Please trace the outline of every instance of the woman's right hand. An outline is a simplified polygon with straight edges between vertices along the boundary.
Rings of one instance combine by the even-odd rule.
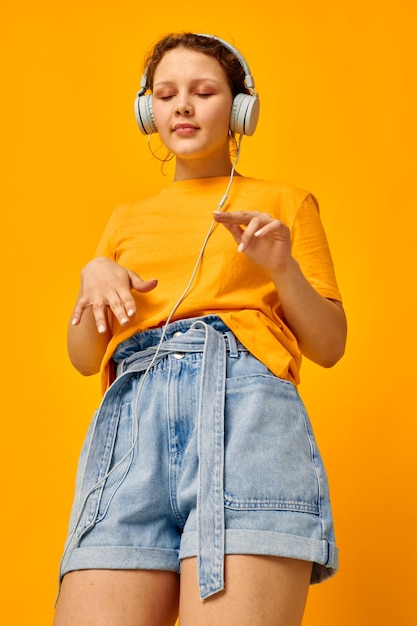
[[[98,257],[89,262],[83,269],[81,273],[81,284],[79,294],[72,315],[71,322],[73,326],[79,325],[87,307],[91,307],[98,333],[102,334],[106,332],[108,325],[108,311],[110,310],[121,325],[126,325],[136,311],[136,304],[130,289],[145,293],[150,291],[156,287],[157,283],[156,279],[145,281],[138,274],[119,265],[107,257]]]

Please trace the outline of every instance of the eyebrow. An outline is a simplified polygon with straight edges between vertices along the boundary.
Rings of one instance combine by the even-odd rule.
[[[200,77],[202,78],[197,78],[192,80],[191,83],[192,86],[195,85],[202,83],[211,83],[216,85],[221,84],[221,81],[212,78],[206,77]],[[169,86],[173,86],[175,85],[175,81],[166,80],[164,81],[159,81],[156,83],[154,83],[153,88],[160,87]]]

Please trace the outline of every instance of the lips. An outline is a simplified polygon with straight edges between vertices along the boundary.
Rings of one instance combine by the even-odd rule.
[[[173,128],[173,132],[175,132],[179,134],[186,134],[184,135],[190,134],[199,129],[195,126],[189,123],[177,123]]]

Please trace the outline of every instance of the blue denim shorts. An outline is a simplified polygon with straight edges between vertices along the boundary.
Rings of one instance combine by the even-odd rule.
[[[311,583],[321,582],[337,570],[337,554],[326,474],[307,414],[296,388],[291,382],[277,378],[239,343],[231,331],[215,315],[202,318],[173,322],[164,329],[152,329],[133,336],[118,347],[113,357],[119,374],[107,392],[90,426],[80,458],[68,538],[61,566],[61,576],[70,571],[82,569],[153,569],[180,572],[181,558],[197,556],[201,598],[206,598],[223,588],[224,554],[275,555],[314,562]]]

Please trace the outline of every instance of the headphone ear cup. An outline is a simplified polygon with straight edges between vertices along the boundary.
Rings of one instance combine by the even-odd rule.
[[[233,101],[230,120],[230,127],[231,131],[240,134],[251,136],[255,131],[259,116],[260,109],[259,98],[256,96],[240,93],[235,96]]]
[[[140,130],[144,135],[148,135],[157,132],[157,129],[153,113],[152,95],[149,94],[136,97],[134,107],[136,120]]]

